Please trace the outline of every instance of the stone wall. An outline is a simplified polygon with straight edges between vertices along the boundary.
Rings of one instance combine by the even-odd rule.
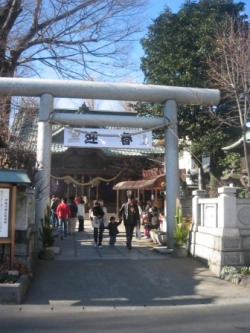
[[[206,262],[211,270],[219,277],[222,266],[231,266],[240,267],[246,265],[250,266],[250,199],[235,199],[236,188],[229,187],[218,188],[219,197],[211,199],[205,198],[206,191],[199,190],[193,192],[193,223],[189,241],[189,248],[191,255]]]
[[[38,248],[37,247],[37,229],[35,223],[35,195],[34,190],[29,189],[27,192],[21,192],[17,191],[16,204],[16,212],[15,235],[15,255],[14,253],[15,260],[26,265],[26,266],[29,271],[33,271],[34,264],[37,259]],[[3,244],[0,249],[0,253],[5,256],[10,256],[10,244]]]

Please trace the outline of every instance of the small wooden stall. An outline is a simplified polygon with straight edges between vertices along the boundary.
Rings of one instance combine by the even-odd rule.
[[[162,185],[163,182],[165,182],[165,176],[164,174],[149,180],[127,181],[120,182],[116,184],[112,189],[117,191],[116,202],[116,214],[118,215],[120,204],[120,191],[125,191],[123,190],[136,192],[135,198],[136,197],[140,198],[140,191],[143,190],[143,201],[145,201],[145,191],[151,191],[151,200],[155,203],[157,203],[158,199],[158,190],[163,190]]]
[[[31,183],[27,175],[25,170],[15,170],[1,169],[0,172],[0,244],[10,244],[10,259],[11,269],[15,268],[14,267],[14,257],[15,235],[16,206],[16,197],[17,187],[20,186],[26,185]]]

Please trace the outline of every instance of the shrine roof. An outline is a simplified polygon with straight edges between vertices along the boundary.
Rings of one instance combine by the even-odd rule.
[[[161,183],[164,182],[165,182],[165,174],[161,175],[160,175],[157,177],[149,180],[129,181],[125,181],[117,183],[113,188],[113,190],[117,190],[140,189],[152,189],[150,188],[158,189],[162,189],[162,187]]]
[[[229,146],[221,148],[223,149],[221,150],[227,151],[231,151],[236,150],[242,146],[243,144],[243,137],[240,138],[240,139]],[[246,143],[249,144],[250,144],[250,131],[247,131],[246,134]]]
[[[225,175],[220,178],[222,180],[228,180],[233,179],[240,180],[242,176],[240,173],[236,173],[233,171],[229,172],[231,173]]]
[[[109,156],[145,156],[155,154],[164,154],[165,152],[165,148],[161,146],[153,146],[152,149],[147,149],[149,150],[143,149],[119,149],[103,148],[99,148],[103,153],[104,155]],[[65,147],[63,143],[59,142],[53,142],[51,148],[52,154],[58,154],[63,153],[69,149],[71,148],[69,147]]]
[[[152,149],[147,150],[143,149],[118,149],[106,148],[102,149],[102,150],[105,155],[112,156],[143,156],[155,154],[164,154],[165,152],[165,147],[153,146]]]

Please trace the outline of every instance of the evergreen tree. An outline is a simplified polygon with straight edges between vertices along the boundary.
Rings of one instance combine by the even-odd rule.
[[[243,14],[245,4],[242,2],[235,3],[231,0],[201,0],[197,2],[186,0],[177,14],[173,13],[168,6],[164,10],[148,29],[148,35],[140,41],[146,54],[142,59],[141,68],[145,76],[145,83],[175,86],[209,88],[207,77],[208,69],[207,56],[215,52],[216,46],[216,41],[214,37],[214,25],[223,23],[227,17],[236,17],[240,20],[246,19]],[[191,151],[198,167],[202,168],[201,160],[203,156],[211,156],[211,171],[218,178],[222,171],[219,167],[218,160],[223,154],[221,147],[226,145],[231,141],[235,140],[235,136],[239,135],[238,130],[234,131],[226,124],[220,124],[220,113],[227,112],[226,108],[217,108],[202,106],[196,106],[178,105],[179,137],[185,141],[187,137],[192,141]],[[143,108],[145,113],[145,105],[138,104],[136,108],[140,113]],[[147,105],[148,113],[154,114],[150,105]]]

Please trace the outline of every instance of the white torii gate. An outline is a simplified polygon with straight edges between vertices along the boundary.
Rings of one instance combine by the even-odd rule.
[[[165,124],[165,158],[166,180],[167,222],[167,240],[168,248],[173,248],[174,243],[173,236],[175,225],[176,201],[179,196],[178,140],[177,119],[177,103],[193,105],[210,105],[214,106],[218,104],[220,99],[220,94],[218,90],[210,89],[189,88],[179,87],[133,84],[106,83],[83,81],[72,81],[33,79],[9,78],[0,78],[0,95],[9,96],[29,96],[40,97],[40,105],[37,144],[37,154],[38,168],[36,190],[42,186],[44,190],[36,205],[36,224],[40,228],[40,218],[44,218],[44,213],[50,194],[51,153],[52,135],[52,123],[59,123],[72,126],[104,126],[127,127],[138,128],[138,126],[148,129]],[[58,114],[53,112],[53,107],[54,97],[111,100],[154,102],[164,103],[164,117],[160,118],[114,116]]]

